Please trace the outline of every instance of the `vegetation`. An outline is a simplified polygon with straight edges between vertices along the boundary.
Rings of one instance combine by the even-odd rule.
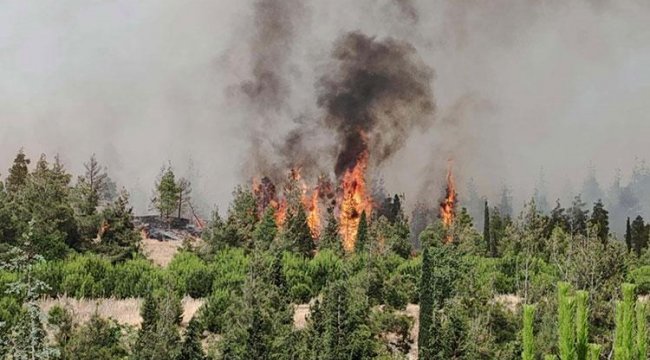
[[[647,359],[647,296],[650,292],[649,226],[640,215],[613,221],[604,201],[595,201],[591,208],[577,195],[568,209],[558,203],[548,211],[533,198],[516,217],[508,189],[504,189],[498,207],[477,196],[478,217],[472,218],[470,210],[460,208],[452,225],[443,225],[434,215],[416,217],[427,224],[419,232],[403,211],[403,196],[385,196],[370,213],[361,212],[354,250],[347,254],[341,245],[336,207],[328,207],[318,236],[310,230],[308,213],[301,201],[299,188],[289,183],[285,221],[278,221],[279,207],[260,208],[256,192],[244,186],[236,187],[231,205],[223,216],[215,210],[197,246],[181,248],[167,267],[155,266],[141,251],[139,234],[126,191],[110,191],[110,177],[93,156],[86,165],[86,173],[75,181],[56,157],[51,164],[44,155],[34,164],[20,151],[0,191],[0,359],[317,359],[403,359],[417,353],[420,359]],[[38,303],[45,295],[83,298],[142,298],[141,325],[134,327],[95,315],[80,323],[70,308],[56,307],[44,315]],[[178,178],[169,165],[154,186],[154,208],[164,221],[191,213],[189,182]],[[203,306],[189,323],[182,324],[180,297],[204,298]],[[309,309],[304,321],[293,319],[298,306]],[[628,229],[622,239],[611,233],[614,227]],[[410,331],[418,330],[417,344]]]

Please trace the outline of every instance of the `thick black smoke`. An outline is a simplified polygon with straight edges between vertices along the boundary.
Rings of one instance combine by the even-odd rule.
[[[334,172],[338,177],[346,170],[354,166],[361,155],[367,152],[373,165],[379,165],[401,148],[414,128],[425,128],[431,124],[435,107],[435,103],[432,89],[433,71],[421,61],[412,45],[406,42],[390,38],[378,40],[358,32],[353,32],[345,35],[336,41],[332,55],[335,61],[333,70],[322,77],[318,85],[319,94],[318,105],[326,110],[325,125],[335,131],[339,145]]]

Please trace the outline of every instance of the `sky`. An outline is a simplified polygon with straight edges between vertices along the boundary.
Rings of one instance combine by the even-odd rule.
[[[644,0],[526,0],[384,0],[332,1],[258,0],[177,1],[155,0],[77,0],[35,1],[7,0],[0,2],[0,178],[4,175],[19,147],[31,157],[59,154],[69,170],[78,174],[94,152],[113,178],[128,189],[139,213],[147,211],[147,200],[161,167],[170,162],[178,172],[193,178],[195,195],[205,207],[226,208],[235,184],[250,182],[251,151],[260,142],[277,142],[304,120],[316,122],[323,116],[317,102],[317,82],[332,68],[332,43],[348,32],[357,31],[380,40],[389,37],[412,44],[419,59],[432,69],[436,110],[426,131],[413,131],[403,147],[374,172],[382,176],[389,193],[404,193],[407,198],[438,197],[448,159],[452,159],[459,183],[474,178],[480,193],[496,199],[503,183],[508,185],[519,202],[531,195],[543,170],[551,198],[559,196],[569,184],[578,190],[589,168],[594,167],[603,188],[611,182],[617,168],[628,175],[638,161],[650,155],[650,4]],[[286,87],[278,108],[260,107],[241,93],[242,85],[254,78],[256,64],[274,68]],[[289,29],[282,39],[266,39],[264,25],[271,16]],[[319,135],[329,142],[327,131],[317,128]],[[270,13],[264,3],[279,11]]]

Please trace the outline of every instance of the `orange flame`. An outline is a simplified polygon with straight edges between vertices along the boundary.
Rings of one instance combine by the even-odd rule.
[[[366,186],[366,173],[368,161],[368,152],[363,152],[355,164],[354,168],[346,170],[341,183],[342,190],[342,194],[339,202],[340,206],[340,231],[343,242],[343,246],[346,251],[350,252],[354,250],[360,218],[363,211],[369,216],[372,209],[372,202],[367,193]]]
[[[312,237],[316,239],[320,236],[321,224],[320,213],[318,204],[319,196],[319,190],[315,189],[312,193],[310,198],[303,194],[303,204],[307,213],[307,221]]]
[[[447,178],[446,195],[445,199],[441,202],[440,207],[440,217],[444,227],[448,229],[453,223],[456,215],[455,210],[457,199],[457,194],[454,180],[452,170],[451,162],[450,161],[447,172]],[[450,236],[447,237],[447,243],[451,240]]]

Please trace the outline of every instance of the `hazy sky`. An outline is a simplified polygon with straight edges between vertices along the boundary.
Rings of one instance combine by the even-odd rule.
[[[251,146],[251,131],[272,138],[282,136],[299,116],[319,117],[313,86],[327,68],[333,41],[346,32],[357,30],[376,38],[392,37],[412,43],[422,60],[435,71],[433,86],[438,108],[429,131],[413,135],[404,149],[382,168],[388,190],[416,197],[427,182],[440,182],[448,158],[453,158],[461,182],[474,177],[482,193],[493,196],[504,181],[514,188],[516,196],[531,194],[543,166],[550,193],[559,193],[569,180],[578,188],[590,164],[596,167],[601,184],[608,185],[617,167],[628,174],[638,158],[650,158],[650,3],[645,0],[596,1],[446,0],[309,0],[286,16],[293,29],[282,70],[290,90],[285,106],[272,117],[273,125],[257,129],[262,124],[232,90],[249,79],[260,45],[256,40],[255,4],[263,0],[172,1],[154,0],[64,0],[40,1],[8,0],[0,1],[0,174],[4,175],[20,146],[34,159],[41,153],[59,153],[69,169],[80,173],[83,161],[94,152],[109,167],[112,176],[131,191],[140,210],[161,166],[169,160],[181,172],[186,172],[190,157],[200,175],[194,186],[206,203],[225,207],[235,184],[244,180],[241,172]]]

